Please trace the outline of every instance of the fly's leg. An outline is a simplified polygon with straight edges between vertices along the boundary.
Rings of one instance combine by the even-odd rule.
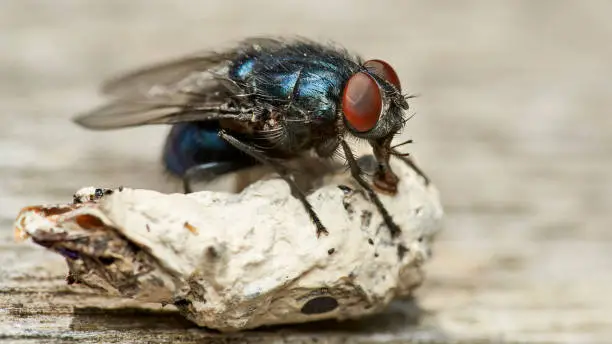
[[[348,144],[345,140],[340,140],[352,176],[367,193],[369,197],[373,202],[382,216],[390,231],[392,237],[396,237],[401,233],[401,229],[399,227],[394,221],[378,197],[378,196],[369,184],[361,177],[361,170],[355,159],[351,150]]]
[[[317,238],[322,234],[327,235],[329,233],[323,225],[311,205],[306,198],[305,194],[301,191],[295,182],[290,176],[287,168],[275,161],[267,157],[262,153],[249,145],[242,142],[238,139],[222,130],[219,132],[219,136],[236,148],[251,156],[262,163],[270,165],[278,173],[280,177],[288,183],[294,195],[300,200],[314,225],[315,223]]]
[[[427,176],[416,164],[409,156],[398,151],[394,148],[391,148],[391,154],[399,158],[411,168],[420,176],[424,179],[425,185],[429,185],[430,184],[430,180]]]
[[[221,161],[219,162],[211,162],[193,166],[188,169],[182,177],[184,192],[185,194],[193,192],[192,186],[192,182],[196,180],[200,180],[205,182],[209,182],[220,175],[235,171],[245,166],[245,163],[238,161]]]

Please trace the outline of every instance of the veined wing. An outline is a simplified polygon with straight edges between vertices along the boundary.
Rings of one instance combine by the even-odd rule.
[[[77,116],[74,120],[77,124],[91,129],[104,130],[149,124],[174,123],[188,121],[207,120],[213,118],[224,118],[218,116],[238,112],[227,105],[229,88],[226,80],[209,72],[210,69],[222,68],[225,63],[235,56],[236,52],[217,54],[210,53],[206,55],[184,58],[142,69],[107,82],[102,88],[103,92],[113,97],[110,102],[93,110]]]
[[[110,103],[76,117],[74,121],[78,124],[91,129],[104,130],[149,124],[163,124],[226,118],[236,118],[248,111],[230,106],[228,96],[237,94],[241,90],[221,73],[221,75],[215,74],[247,49],[255,53],[260,49],[273,49],[284,45],[281,40],[266,38],[252,38],[242,41],[236,48],[220,53],[211,52],[183,58],[141,69],[109,81],[103,86],[102,91],[113,98]]]
[[[136,95],[144,95],[148,96],[157,91],[175,88],[177,84],[183,82],[188,78],[195,82],[198,75],[202,76],[211,69],[220,67],[223,63],[227,62],[235,56],[235,52],[227,53],[208,53],[204,55],[198,56],[185,57],[168,62],[162,63],[139,69],[110,80],[103,84],[101,91],[105,94],[110,96],[119,98],[132,97]]]
[[[109,103],[75,118],[74,122],[84,127],[99,130],[106,130],[152,124],[170,124],[182,122],[211,120],[218,119],[237,119],[241,120],[248,111],[241,108],[234,108],[223,102],[177,102],[170,99],[154,99],[142,98],[137,100],[133,99],[124,101],[121,100]]]
[[[212,69],[218,69],[228,62],[234,59],[240,54],[246,51],[256,51],[263,48],[268,50],[280,47],[287,43],[280,39],[261,37],[255,37],[242,40],[235,48],[220,52],[206,52],[180,58],[139,69],[110,80],[103,85],[101,90],[104,94],[115,97],[127,97],[137,95],[149,95],[152,90],[173,88],[178,83],[184,82],[189,76],[192,81],[197,81],[197,74],[203,74]]]

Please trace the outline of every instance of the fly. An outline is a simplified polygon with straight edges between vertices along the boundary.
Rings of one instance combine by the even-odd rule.
[[[408,97],[402,95],[400,81],[394,69],[382,60],[363,60],[342,49],[302,39],[288,40],[265,38],[253,38],[242,41],[235,48],[215,53],[211,52],[183,58],[136,71],[105,84],[102,91],[113,99],[104,106],[75,118],[75,122],[89,129],[104,130],[152,124],[173,124],[163,150],[163,164],[167,171],[183,179],[186,193],[191,191],[190,182],[196,178],[209,178],[257,164],[269,165],[287,182],[315,225],[317,236],[329,233],[283,163],[311,151],[322,158],[331,158],[337,153],[344,154],[352,176],[367,193],[381,214],[393,238],[401,232],[383,205],[374,189],[390,194],[396,194],[398,179],[389,166],[389,155],[406,156],[390,143],[407,121]],[[378,166],[373,178],[373,186],[366,182],[347,142],[347,136],[366,140],[372,147]]]

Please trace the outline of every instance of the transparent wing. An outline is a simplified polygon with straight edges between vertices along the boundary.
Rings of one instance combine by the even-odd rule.
[[[169,124],[192,121],[203,121],[217,119],[244,119],[248,109],[231,107],[227,102],[210,100],[206,101],[191,101],[171,99],[172,98],[147,98],[120,100],[112,102],[74,118],[74,122],[84,127],[99,130],[105,130],[150,124]]]
[[[146,67],[107,81],[102,87],[101,91],[106,95],[120,97],[132,96],[137,94],[144,95],[150,94],[151,90],[172,88],[178,83],[184,82],[187,77],[200,75],[212,69],[218,69],[246,50],[255,50],[264,49],[269,50],[281,47],[287,42],[282,41],[284,40],[265,37],[253,37],[241,41],[232,49],[222,52],[205,52],[188,56]],[[194,76],[192,81],[198,81]]]
[[[157,89],[171,89],[177,84],[182,82],[191,76],[192,81],[197,81],[194,76],[201,75],[214,68],[218,68],[224,63],[235,57],[235,52],[229,53],[209,53],[205,55],[187,57],[143,68],[110,80],[103,84],[101,91],[107,95],[117,97],[128,97],[136,95],[148,95]]]
[[[230,111],[226,104],[231,90],[227,80],[223,80],[222,76],[217,75],[214,70],[221,68],[233,57],[235,53],[215,54],[211,53],[203,56],[191,57],[181,59],[139,70],[110,81],[103,85],[102,91],[113,98],[109,103],[78,116],[73,120],[78,124],[87,128],[100,130],[113,129],[148,124],[175,123],[185,121],[205,120],[214,118],[215,114]]]
[[[284,45],[281,40],[266,38],[251,38],[241,42],[233,49],[219,53],[209,52],[182,58],[144,68],[106,82],[101,89],[103,93],[113,98],[110,103],[74,118],[77,124],[92,129],[102,130],[149,124],[172,123],[227,118],[234,118],[245,113],[244,109],[232,108],[229,104],[230,96],[239,94],[242,90],[225,76],[227,64],[245,50],[274,49]]]

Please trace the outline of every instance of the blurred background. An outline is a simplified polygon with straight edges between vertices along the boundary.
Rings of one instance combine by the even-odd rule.
[[[168,127],[147,127],[105,132],[89,132],[71,123],[71,117],[102,102],[96,88],[106,79],[136,67],[204,50],[224,48],[245,37],[257,35],[300,35],[323,41],[333,40],[366,58],[382,58],[396,68],[405,91],[420,95],[410,103],[416,116],[408,122],[405,132],[417,142],[409,148],[440,191],[447,215],[445,227],[434,247],[434,258],[426,268],[428,281],[417,293],[418,302],[428,315],[428,324],[453,338],[590,341],[612,337],[612,190],[612,80],[612,1],[354,1],[147,1],[7,0],[0,2],[0,264],[0,286],[4,289],[37,286],[42,279],[50,285],[62,285],[65,269],[61,258],[37,247],[12,242],[12,222],[20,208],[27,205],[70,201],[74,190],[87,185],[163,189],[167,182],[159,167],[160,149]],[[1,311],[8,303],[0,301],[0,323],[13,321]],[[391,330],[398,337],[409,335],[409,327]]]

